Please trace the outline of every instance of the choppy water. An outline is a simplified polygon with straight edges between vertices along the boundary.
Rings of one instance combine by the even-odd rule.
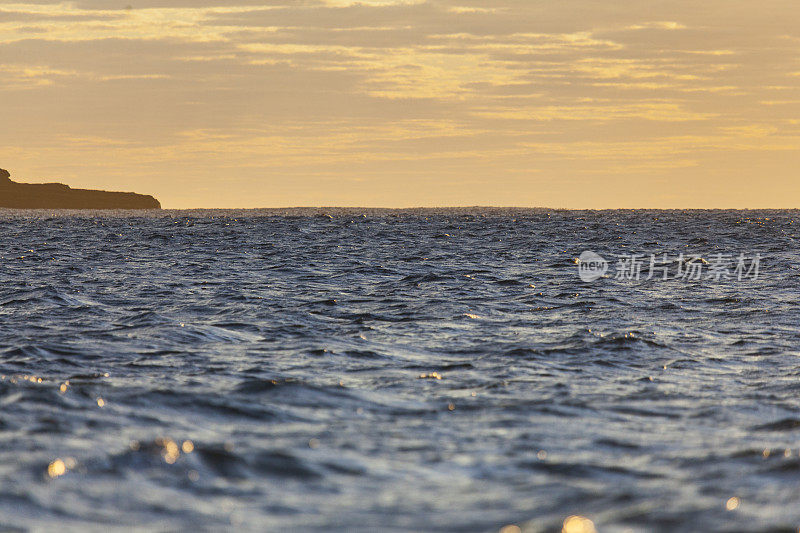
[[[559,531],[568,515],[587,516],[599,531],[797,531],[800,521],[800,262],[797,212],[584,212],[478,209],[397,212],[344,210],[165,212],[151,214],[0,212],[0,524],[10,528],[211,530],[496,531],[510,523],[531,531]],[[763,257],[758,281],[616,280],[611,272],[593,284],[579,281],[575,260],[584,250],[613,254],[760,253]]]

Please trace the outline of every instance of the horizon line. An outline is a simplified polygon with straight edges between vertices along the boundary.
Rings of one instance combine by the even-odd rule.
[[[389,207],[383,206],[348,206],[326,205],[315,206],[309,205],[297,205],[293,206],[234,207],[227,206],[219,207],[161,207],[161,211],[219,210],[323,210],[327,209],[350,210],[371,210],[394,211],[423,210],[457,209],[464,210],[471,209],[498,210],[502,209],[511,210],[539,210],[562,211],[613,211],[625,210],[636,211],[644,210],[655,211],[765,211],[769,210],[778,211],[787,211],[800,210],[800,206],[790,207],[648,207],[556,207],[540,206],[464,205],[418,206]]]

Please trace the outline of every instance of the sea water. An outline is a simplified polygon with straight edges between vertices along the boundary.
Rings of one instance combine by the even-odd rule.
[[[581,516],[588,531],[788,530],[800,527],[800,255],[797,211],[572,211],[496,209],[380,210],[300,209],[252,211],[66,212],[0,211],[0,525],[10,529],[325,531],[495,531],[512,524],[526,531],[559,531],[569,516]]]

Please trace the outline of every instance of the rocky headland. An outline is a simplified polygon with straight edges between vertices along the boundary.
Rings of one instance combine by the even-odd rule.
[[[99,190],[73,189],[67,185],[59,183],[33,184],[13,182],[10,178],[10,172],[0,168],[0,208],[31,209],[161,209],[161,204],[152,196],[126,192],[111,192]]]

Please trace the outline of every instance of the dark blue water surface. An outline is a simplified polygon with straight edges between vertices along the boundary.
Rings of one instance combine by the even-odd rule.
[[[325,531],[497,531],[511,523],[526,531],[560,531],[567,516],[582,515],[583,530],[614,531],[798,531],[800,516],[800,257],[797,211],[652,211],[440,210],[392,211],[331,209],[282,211],[51,212],[0,211],[0,524],[11,529]],[[607,257],[623,254],[698,254],[708,267],[716,254],[762,254],[758,280],[615,279],[614,268],[593,284],[580,281],[575,259],[588,249]]]

